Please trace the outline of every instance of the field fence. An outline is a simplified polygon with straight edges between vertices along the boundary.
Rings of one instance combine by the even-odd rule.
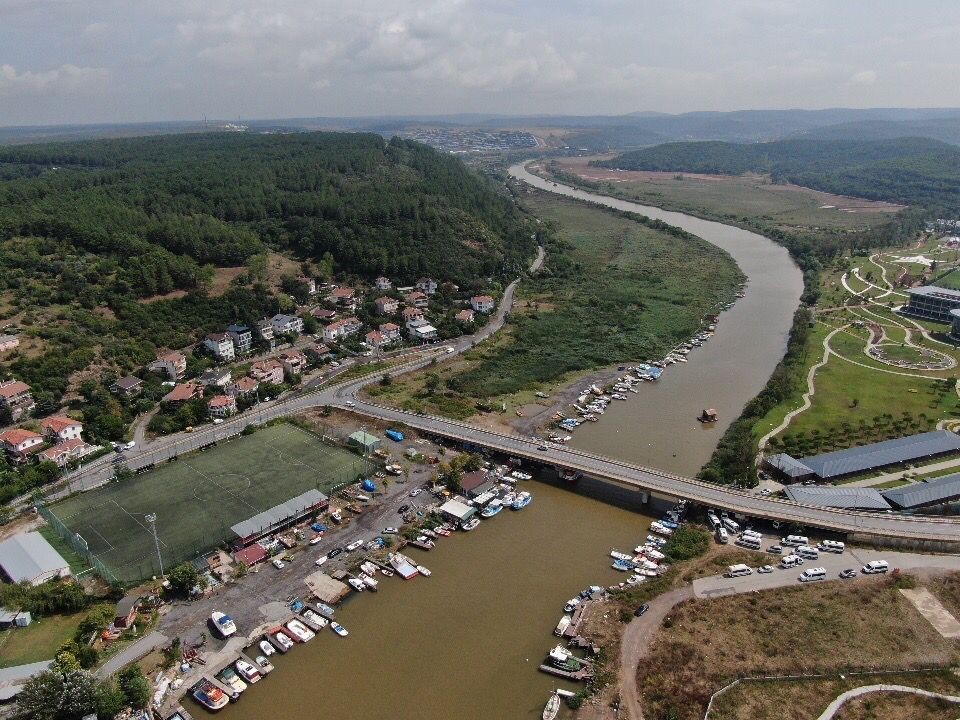
[[[55,513],[44,505],[42,500],[37,499],[36,504],[38,512],[47,522],[50,527],[79,555],[85,559],[104,580],[111,584],[119,584],[120,582],[116,575],[94,554],[90,551],[87,543],[79,534],[72,531],[65,525]]]

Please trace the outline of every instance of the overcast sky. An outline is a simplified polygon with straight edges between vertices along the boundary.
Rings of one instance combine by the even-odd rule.
[[[710,109],[912,106],[960,106],[960,2],[931,0],[699,0],[111,0],[0,0],[0,125],[87,122],[253,118],[471,112],[613,114],[644,110],[675,112]]]

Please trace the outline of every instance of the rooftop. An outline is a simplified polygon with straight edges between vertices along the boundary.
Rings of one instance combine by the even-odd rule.
[[[56,572],[69,568],[69,564],[50,544],[39,532],[29,532],[16,535],[0,543],[0,564],[7,576],[15,582],[32,581],[45,573]]]
[[[813,470],[815,474],[824,479],[845,475],[871,469],[946,453],[960,451],[960,436],[946,430],[938,430],[915,435],[800,459],[799,462]]]
[[[926,285],[907,289],[907,292],[911,295],[928,296],[952,300],[960,302],[960,290],[956,290],[948,288],[932,285]]]
[[[116,380],[115,385],[119,388],[125,390],[130,390],[140,385],[143,381],[139,378],[135,376],[127,376]]]
[[[17,445],[31,439],[41,439],[40,435],[29,430],[21,428],[13,428],[0,434],[0,441],[6,442],[12,445]]]
[[[823,487],[785,486],[784,491],[788,499],[801,504],[823,507],[847,509],[883,510],[889,510],[890,506],[877,489],[852,487]]]
[[[15,380],[0,385],[0,397],[9,398],[22,393],[30,391],[30,386],[21,381]]]
[[[883,496],[893,505],[902,508],[912,508],[938,504],[960,499],[960,472],[906,486],[891,489],[883,492]]]
[[[311,508],[328,500],[327,496],[315,489],[311,489],[300,495],[286,501],[232,526],[231,530],[240,538],[248,537],[268,530],[288,519],[296,516]]]
[[[787,476],[793,478],[801,477],[814,473],[810,468],[786,453],[780,453],[766,458],[767,464]]]

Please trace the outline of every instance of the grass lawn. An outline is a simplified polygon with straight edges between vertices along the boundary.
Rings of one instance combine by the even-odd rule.
[[[372,389],[370,393],[397,405],[464,418],[474,413],[478,400],[499,408],[502,401],[512,405],[533,401],[533,390],[549,387],[578,373],[620,362],[636,362],[659,357],[700,328],[702,318],[731,298],[741,275],[729,255],[702,240],[655,229],[617,213],[547,193],[525,192],[521,201],[524,208],[545,222],[548,253],[545,271],[522,283],[509,325],[501,335],[436,374],[439,380],[432,392],[423,392],[430,369],[387,388]]]
[[[676,607],[655,637],[649,660],[638,668],[638,687],[648,717],[672,717],[678,720],[701,719],[710,694],[738,676],[781,675],[800,673],[824,673],[945,666],[960,660],[960,646],[941,637],[903,597],[889,577],[877,581],[852,583],[832,582],[767,591],[757,594],[693,600]],[[791,707],[790,718],[795,718],[796,705],[776,705],[779,714],[765,717],[783,717],[783,707]]]
[[[927,580],[923,583],[930,591],[956,618],[960,619],[960,573],[952,573]]]
[[[48,525],[43,525],[37,529],[43,537],[50,543],[69,564],[71,572],[76,576],[90,568],[90,564],[82,557]]]
[[[895,479],[871,486],[873,488],[878,490],[889,489],[911,484],[910,480],[899,479]]]
[[[135,581],[158,573],[154,543],[144,516],[150,512],[158,515],[157,529],[165,567],[196,556],[233,537],[229,527],[313,488],[329,493],[332,487],[353,480],[368,469],[366,461],[350,452],[321,442],[313,434],[284,422],[261,429],[251,435],[232,440],[211,449],[188,455],[124,482],[115,482],[97,490],[78,495],[49,507],[72,531],[79,532],[91,549],[121,579]]]
[[[58,648],[65,642],[71,639],[85,613],[81,612],[70,615],[55,615],[34,620],[29,627],[0,631],[0,667],[8,667],[52,659]]]

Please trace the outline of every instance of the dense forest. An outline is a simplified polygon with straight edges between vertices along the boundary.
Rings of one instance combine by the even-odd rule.
[[[789,139],[766,143],[740,144],[725,142],[691,142],[669,143],[626,153],[598,164],[612,168],[721,174],[768,173],[776,182],[790,182],[828,192],[899,203],[923,208],[932,213],[954,217],[960,209],[960,148],[933,139],[900,137],[880,140],[847,140]]]

